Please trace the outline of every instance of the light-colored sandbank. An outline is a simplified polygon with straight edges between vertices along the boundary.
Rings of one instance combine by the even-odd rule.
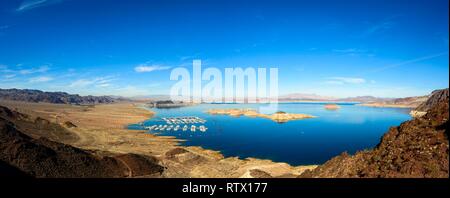
[[[416,105],[410,105],[394,104],[377,103],[364,103],[360,104],[355,104],[360,106],[375,107],[380,107],[397,108],[414,108],[418,106]]]
[[[225,157],[218,151],[207,150],[200,147],[186,147],[178,145],[181,140],[170,137],[157,136],[146,133],[146,131],[125,129],[128,124],[137,123],[141,122],[150,118],[155,113],[139,107],[143,104],[131,103],[122,103],[88,106],[61,105],[57,104],[16,102],[0,101],[0,105],[2,105],[33,116],[39,116],[63,125],[68,121],[76,125],[67,129],[79,136],[78,140],[64,142],[80,148],[87,149],[106,154],[129,153],[134,153],[144,155],[151,155],[157,157],[162,165],[166,167],[161,177],[212,177],[216,178],[257,177],[294,177],[300,174],[307,169],[312,169],[316,167],[315,165],[307,166],[294,166],[284,163],[278,163],[266,160],[252,158],[244,159],[239,159],[236,157]]]
[[[253,117],[257,117],[270,119],[276,122],[281,123],[293,120],[297,120],[309,118],[314,118],[317,116],[314,116],[306,114],[300,114],[288,113],[280,111],[277,112],[273,114],[267,115],[269,114],[262,114],[253,109],[211,109],[206,112],[213,115],[228,115],[238,117],[242,115],[244,116]]]
[[[413,109],[417,107],[417,105],[407,105],[393,104],[375,103],[367,103],[363,104],[357,104],[357,105],[370,107],[383,108],[387,107],[388,108],[402,108]],[[411,110],[409,113],[411,116],[416,118],[424,116],[427,113],[424,111]]]

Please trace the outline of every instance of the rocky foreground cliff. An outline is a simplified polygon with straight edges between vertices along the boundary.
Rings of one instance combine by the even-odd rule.
[[[322,165],[310,171],[306,171],[298,177],[304,178],[313,177],[313,178],[356,177],[380,177],[384,178],[401,177],[449,178],[449,147],[448,132],[449,106],[449,89],[434,91],[430,98],[418,108],[427,112],[424,116],[403,123],[397,127],[392,127],[382,138],[380,143],[372,150],[356,152],[353,156],[345,153],[333,158]]]
[[[0,177],[14,177],[21,176],[44,177],[132,177],[140,176],[153,177],[159,176],[163,171],[163,167],[157,164],[158,160],[150,156],[145,156],[133,154],[98,154],[93,151],[80,149],[69,145],[53,141],[43,137],[35,138],[25,134],[22,130],[26,131],[34,136],[38,136],[43,130],[49,133],[56,133],[51,136],[59,137],[66,136],[70,133],[42,118],[30,120],[29,116],[9,109],[5,107],[0,106]]]

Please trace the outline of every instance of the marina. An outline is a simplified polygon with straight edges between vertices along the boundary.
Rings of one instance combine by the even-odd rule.
[[[174,124],[195,124],[199,123],[203,124],[207,121],[203,119],[196,116],[189,116],[187,117],[165,117],[161,118],[165,123],[169,125]]]
[[[184,132],[188,131],[195,132],[198,130],[201,132],[205,132],[209,129],[204,125],[206,122],[206,120],[198,117],[196,116],[188,116],[184,117],[162,117],[160,121],[157,121],[164,124],[154,124],[150,126],[145,126],[141,124],[145,130],[154,131],[165,131],[169,132],[171,131],[176,132],[180,130]],[[195,124],[199,124],[198,126]]]

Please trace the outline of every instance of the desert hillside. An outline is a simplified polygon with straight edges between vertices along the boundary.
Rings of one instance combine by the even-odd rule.
[[[325,177],[327,178],[334,177],[430,177],[434,178],[438,177],[445,178],[449,178],[449,145],[448,136],[449,100],[448,89],[434,91],[430,98],[422,106],[430,106],[426,114],[422,117],[411,120],[403,123],[397,127],[392,127],[382,138],[380,143],[373,150],[361,151],[353,155],[344,153],[328,161],[324,164],[311,171],[306,171],[299,177]]]
[[[15,175],[25,175],[37,177],[126,177],[145,176],[149,177],[158,176],[162,173],[163,167],[157,164],[157,159],[152,157],[133,154],[121,154],[105,156],[90,151],[77,148],[66,144],[55,142],[43,137],[37,138],[33,138],[20,131],[14,123],[7,120],[20,120],[22,123],[29,122],[36,127],[27,127],[28,132],[35,131],[39,132],[41,127],[49,127],[44,125],[53,125],[41,117],[42,123],[37,124],[33,121],[28,120],[29,116],[16,112],[0,106],[0,164],[1,168],[0,176],[4,175],[8,176]],[[7,170],[14,170],[14,174]]]

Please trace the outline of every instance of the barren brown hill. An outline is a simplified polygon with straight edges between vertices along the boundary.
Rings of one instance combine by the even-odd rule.
[[[391,128],[382,138],[381,142],[372,150],[358,152],[354,155],[349,155],[344,153],[328,161],[324,164],[311,171],[306,171],[298,177],[323,177],[328,178],[333,177],[410,177],[449,178],[449,147],[448,134],[449,104],[448,89],[434,92],[426,104],[434,103],[432,107],[428,110],[425,116],[404,122],[400,126]],[[437,102],[430,102],[430,100],[435,100],[436,97],[441,99]]]
[[[435,106],[435,105],[445,101],[445,100],[449,98],[449,89],[447,88],[448,89],[437,90],[432,92],[431,97],[425,102],[420,104],[415,110],[418,111],[428,111],[431,107]]]
[[[65,144],[52,141],[46,138],[33,138],[25,134],[18,129],[17,123],[22,124],[27,122],[25,119],[15,123],[8,121],[28,116],[11,110],[1,106],[2,112],[0,119],[0,162],[7,168],[15,167],[29,175],[37,177],[125,177],[148,176],[158,176],[163,172],[164,168],[158,164],[158,160],[152,157],[133,154],[125,154],[105,156],[96,154],[90,151],[84,150]],[[39,122],[46,123],[46,120],[41,118]],[[40,124],[35,124],[38,128]]]
[[[70,143],[78,140],[79,138],[77,135],[69,131],[63,127],[58,124],[49,121],[41,117],[37,117],[33,118],[32,116],[15,111],[3,106],[0,106],[0,117],[8,121],[13,123],[17,129],[34,138],[45,137],[53,141],[65,143]]]
[[[389,99],[377,101],[369,102],[365,102],[361,104],[359,104],[363,106],[380,107],[388,107],[407,108],[415,108],[427,101],[430,96],[426,95],[427,96],[421,96],[409,97],[401,98]]]

